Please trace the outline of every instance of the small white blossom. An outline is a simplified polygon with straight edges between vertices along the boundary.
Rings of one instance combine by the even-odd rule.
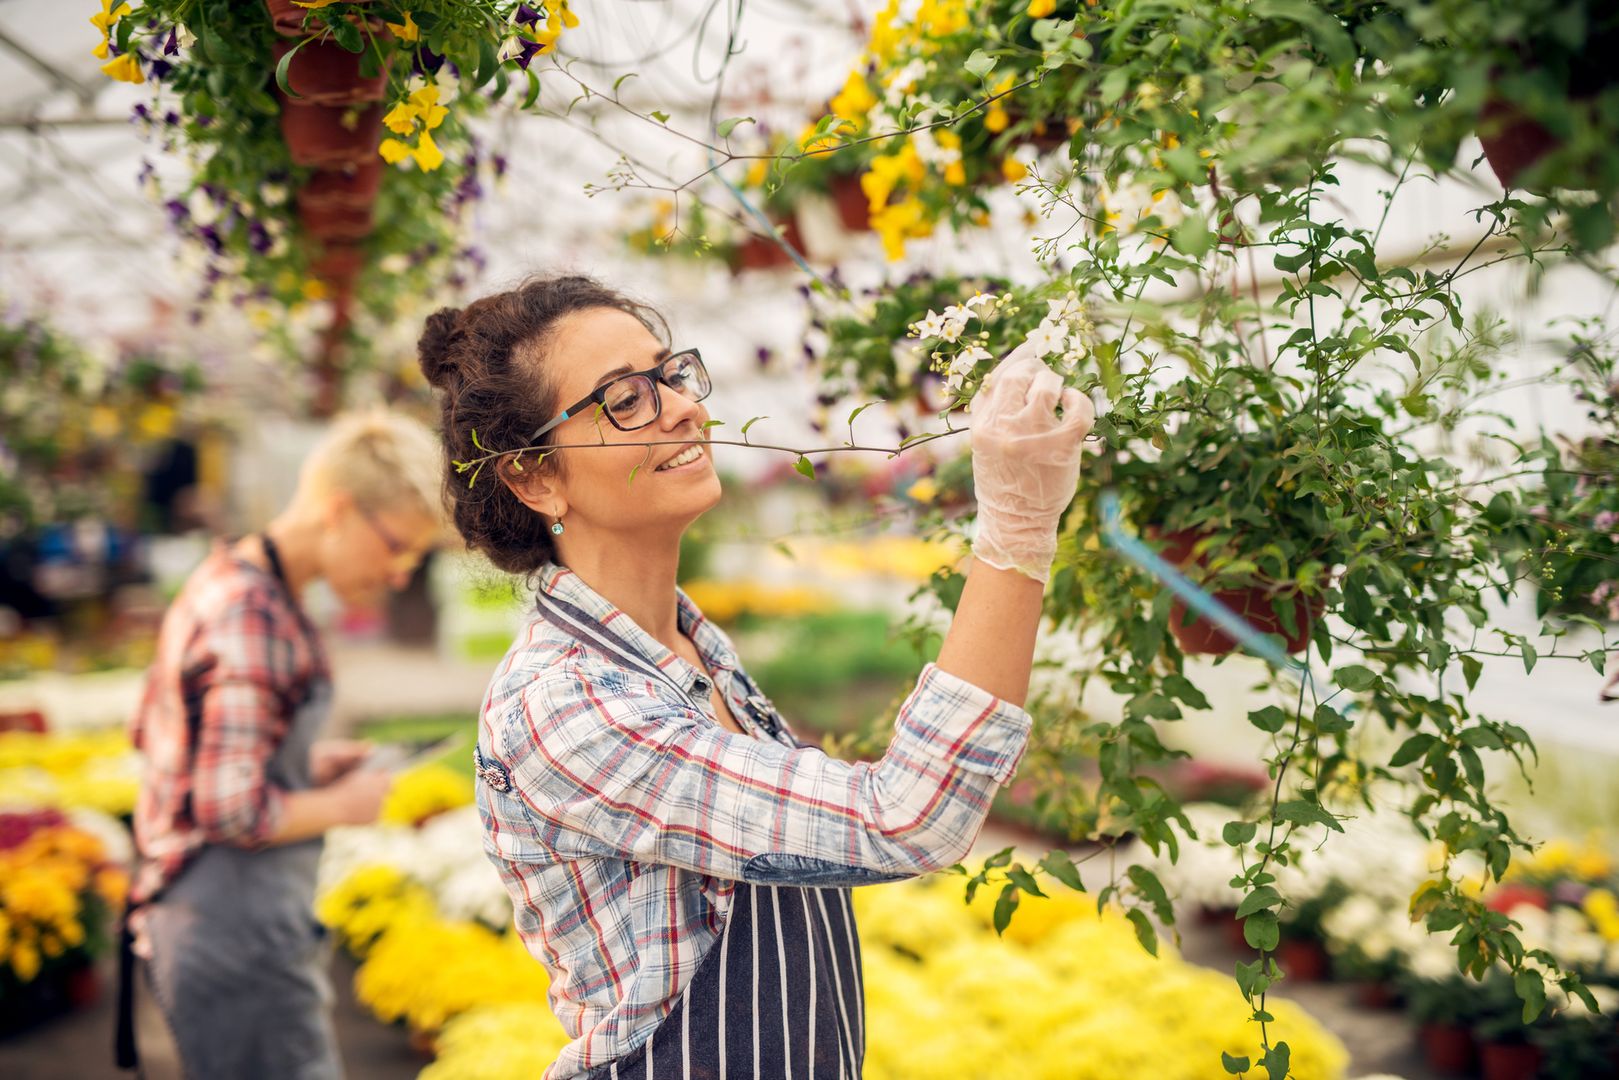
[[[1034,352],[1036,356],[1046,356],[1063,350],[1066,342],[1067,333],[1065,328],[1043,321],[1036,329],[1029,334],[1026,343]]]
[[[920,337],[938,337],[942,335],[944,318],[930,309],[925,318],[912,324],[911,329]]]
[[[954,342],[960,337],[966,326],[965,322],[957,319],[946,319],[941,325],[939,336],[948,342]]]

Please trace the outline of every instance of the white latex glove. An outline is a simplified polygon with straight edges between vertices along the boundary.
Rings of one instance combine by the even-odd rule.
[[[988,376],[971,404],[971,452],[978,516],[972,552],[979,561],[1000,569],[1011,569],[1046,584],[1056,552],[1056,536],[1060,515],[1076,494],[1083,440],[1094,424],[1094,406],[1078,389],[1062,387],[1061,377],[1024,344],[1013,350]],[[1065,414],[1059,420],[1053,412],[1060,400]]]

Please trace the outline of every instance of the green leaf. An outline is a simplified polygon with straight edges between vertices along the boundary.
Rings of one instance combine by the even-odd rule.
[[[769,418],[768,416],[759,416],[751,418],[742,425],[740,429],[741,435],[745,438],[750,427],[758,421]]]
[[[650,113],[650,117],[661,124],[666,124],[669,118],[669,114],[660,110],[655,110]]]
[[[1238,847],[1251,841],[1257,832],[1257,824],[1253,822],[1238,822],[1227,822],[1222,829],[1222,837],[1225,843],[1233,847]]]
[[[1209,252],[1214,245],[1215,236],[1208,228],[1201,214],[1191,213],[1186,215],[1170,235],[1170,244],[1176,250],[1192,258],[1200,258]]]
[[[1139,893],[1151,903],[1160,921],[1171,924],[1174,918],[1173,909],[1166,892],[1159,878],[1149,869],[1140,865],[1131,865],[1127,871],[1127,875]]]
[[[1039,866],[1062,884],[1078,892],[1085,892],[1079,872],[1065,851],[1051,851],[1040,861]]]
[[[314,39],[307,37],[301,40],[280,59],[276,66],[274,74],[275,82],[282,92],[294,100],[301,100],[302,96],[294,93],[288,80],[288,72],[294,56],[307,44]]]
[[[1016,884],[1008,882],[1002,890],[994,908],[993,919],[994,927],[999,937],[1009,924],[1012,914],[1019,902],[1019,891]]]
[[[541,88],[541,82],[537,71],[530,69],[525,72],[529,85],[528,90],[522,103],[521,108],[525,110],[532,108],[540,96]]]
[[[633,467],[627,481],[627,486],[634,483],[633,481],[641,465],[639,464]]]
[[[1261,1065],[1266,1069],[1269,1080],[1286,1080],[1290,1069],[1290,1048],[1286,1042],[1279,1042],[1270,1048],[1261,1060]]]
[[[1357,692],[1369,689],[1375,684],[1379,676],[1368,668],[1361,665],[1347,665],[1335,671],[1334,676],[1335,681],[1346,690]]]
[[[1331,707],[1323,703],[1317,706],[1313,721],[1317,731],[1323,734],[1336,734],[1346,732],[1352,729],[1353,722]]]
[[[993,69],[997,62],[996,58],[988,54],[981,49],[976,49],[963,64],[964,69],[981,80],[989,71]]]
[[[857,417],[865,410],[875,405],[884,403],[880,400],[867,403],[859,406],[850,413],[847,419],[847,425],[852,427]]]
[[[1417,734],[1408,738],[1395,753],[1389,762],[1390,767],[1399,767],[1412,763],[1425,754],[1438,740],[1435,736],[1428,734]]]
[[[701,429],[705,432],[713,427],[724,425],[725,421],[715,419],[711,419],[704,422]]]
[[[1276,820],[1302,825],[1315,823],[1324,825],[1338,832],[1345,832],[1335,816],[1318,804],[1303,799],[1280,802],[1274,809]]]
[[[807,457],[801,454],[795,463],[795,470],[805,477],[813,480],[815,477],[815,473],[813,465]]]
[[[1545,987],[1543,978],[1538,972],[1527,969],[1521,969],[1514,974],[1514,987],[1519,997],[1523,1002],[1522,1022],[1526,1025],[1533,1023],[1544,1010],[1546,1003]]]
[[[753,116],[733,117],[720,121],[716,126],[716,133],[722,139],[727,138],[740,123],[747,122],[755,122]]]
[[[1466,684],[1469,690],[1473,690],[1483,669],[1482,661],[1475,656],[1463,654],[1460,658]]]
[[[1537,651],[1529,641],[1525,640],[1521,646],[1522,656],[1526,673],[1531,673],[1537,661],[1538,657]]]
[[[1131,908],[1127,913],[1127,917],[1133,925],[1138,941],[1147,953],[1155,957],[1158,955],[1158,945],[1156,933],[1145,912],[1136,908]]]
[[[1261,730],[1273,734],[1281,731],[1288,721],[1288,714],[1277,706],[1268,706],[1259,710],[1251,711],[1248,715],[1249,722]]]
[[[1283,903],[1283,898],[1272,885],[1264,885],[1256,889],[1243,899],[1236,912],[1236,918],[1243,919],[1256,912],[1279,906]]]
[[[638,72],[631,71],[623,74],[616,79],[612,85],[611,90],[612,94],[616,96],[622,84],[630,78],[638,77]]]
[[[1248,1056],[1236,1057],[1222,1050],[1221,1055],[1222,1063],[1227,1073],[1233,1075],[1240,1075],[1251,1067],[1250,1060]]]
[[[1250,946],[1269,952],[1275,949],[1279,941],[1279,922],[1275,913],[1268,911],[1260,911],[1246,918],[1243,924],[1244,939]]]
[[[1210,705],[1206,696],[1196,685],[1182,675],[1170,674],[1161,681],[1165,692],[1178,699],[1190,707],[1197,709],[1208,709]]]
[[[1021,891],[1044,898],[1047,894],[1041,890],[1035,878],[1026,870],[1019,866],[1014,866],[1007,871],[1009,879],[1018,885]]]

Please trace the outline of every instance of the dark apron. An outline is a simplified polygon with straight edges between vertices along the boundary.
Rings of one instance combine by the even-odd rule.
[[[152,947],[151,960],[141,965],[174,1039],[188,1080],[338,1080],[343,1073],[329,1010],[334,997],[327,971],[331,943],[312,913],[317,869],[324,841],[318,838],[251,851],[225,845],[205,845],[159,896],[144,904],[145,933]],[[331,702],[330,682],[314,684],[309,700],[295,712],[288,734],[266,767],[269,780],[288,790],[309,789],[309,749],[325,725]],[[120,1065],[135,1065],[131,1022],[128,1061],[120,1038]]]
[[[863,971],[849,888],[772,885],[736,881],[723,931],[704,956],[675,1005],[646,1042],[623,1057],[586,1074],[586,1080],[859,1080],[865,1052]],[[543,617],[574,634],[588,636],[633,669],[663,679],[703,713],[679,684],[617,634],[576,607],[542,592],[537,606]],[[779,729],[771,705],[746,681],[748,711],[756,725],[772,735]]]

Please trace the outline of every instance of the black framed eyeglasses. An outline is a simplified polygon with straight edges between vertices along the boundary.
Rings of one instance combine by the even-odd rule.
[[[589,406],[599,404],[610,422],[619,430],[630,431],[649,425],[661,415],[661,395],[658,390],[659,382],[693,401],[704,400],[712,388],[710,377],[696,348],[671,353],[652,368],[623,374],[599,387],[532,433],[527,441],[532,445],[543,435]]]

